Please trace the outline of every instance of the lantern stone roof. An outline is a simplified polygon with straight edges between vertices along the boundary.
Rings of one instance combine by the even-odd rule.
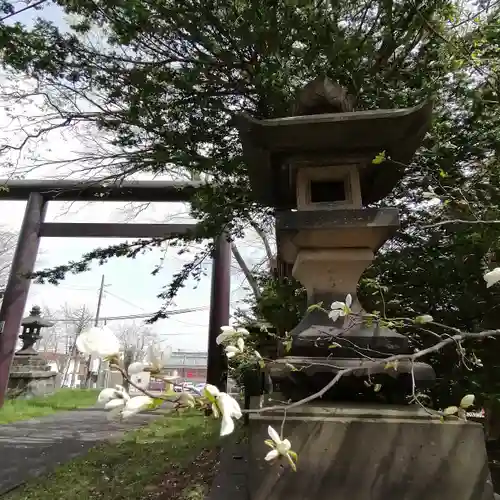
[[[34,325],[44,327],[50,327],[54,325],[54,323],[48,320],[41,317],[41,310],[39,306],[33,306],[28,317],[24,317],[21,323],[21,326],[29,326]]]
[[[387,196],[404,174],[405,166],[409,163],[430,125],[432,102],[425,102],[413,108],[381,110],[355,111],[296,116],[259,120],[245,114],[235,116],[235,125],[239,132],[250,179],[252,194],[255,200],[265,205],[281,209],[296,209],[296,170],[302,166],[325,166],[353,164],[359,165],[363,205],[374,203]],[[373,158],[385,151],[385,160],[376,165],[372,163]]]

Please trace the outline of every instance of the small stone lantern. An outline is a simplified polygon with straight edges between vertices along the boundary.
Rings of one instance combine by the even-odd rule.
[[[32,308],[28,316],[22,320],[21,325],[23,329],[21,335],[18,337],[22,340],[23,344],[22,348],[16,352],[16,356],[36,356],[38,353],[33,346],[41,337],[41,329],[44,328],[53,326],[53,323],[41,317],[41,311],[40,307],[35,305]]]
[[[48,395],[54,392],[59,382],[56,380],[57,372],[51,370],[50,366],[34,348],[34,344],[41,338],[41,328],[53,326],[53,323],[41,317],[41,308],[35,305],[31,310],[29,315],[21,321],[22,332],[19,337],[23,343],[22,348],[16,352],[10,370],[8,386],[8,396],[11,398],[29,398]]]
[[[360,319],[365,314],[356,294],[358,281],[378,250],[399,228],[398,210],[394,208],[376,208],[372,205],[388,195],[404,174],[404,165],[411,161],[429,126],[432,108],[429,102],[410,109],[355,111],[344,89],[324,78],[318,78],[306,86],[299,96],[294,116],[261,121],[243,114],[236,118],[254,198],[261,203],[275,208],[279,260],[292,270],[292,274],[307,289],[309,304],[322,303],[327,310],[333,301],[344,301],[349,293],[353,300],[351,309],[356,315],[339,318],[333,323],[323,311],[313,310],[292,330],[292,346],[290,355],[276,361],[270,366],[271,374],[276,389],[290,399],[298,400],[323,388],[340,369],[356,367],[355,376],[345,377],[324,397],[352,400],[374,397],[373,389],[367,391],[365,380],[382,378],[387,402],[402,403],[411,385],[412,367],[417,381],[431,383],[435,376],[431,367],[424,363],[400,363],[396,370],[385,368],[382,363],[379,369],[365,368],[367,360],[410,352],[407,337],[376,323],[369,325]],[[376,165],[372,160],[383,152],[385,158]]]

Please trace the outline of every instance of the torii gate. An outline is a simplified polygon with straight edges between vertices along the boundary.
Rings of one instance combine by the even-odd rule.
[[[3,405],[7,388],[10,369],[31,282],[27,277],[33,272],[41,237],[90,237],[151,238],[172,237],[192,231],[196,224],[100,223],[44,223],[48,201],[110,201],[133,202],[187,202],[204,183],[197,181],[127,181],[112,183],[104,181],[82,182],[71,180],[0,180],[0,200],[28,200],[0,310],[0,409]],[[224,391],[226,387],[227,366],[222,350],[215,342],[221,326],[228,324],[230,309],[230,269],[231,257],[230,244],[226,235],[217,237],[213,259],[209,328],[207,382],[217,386]]]

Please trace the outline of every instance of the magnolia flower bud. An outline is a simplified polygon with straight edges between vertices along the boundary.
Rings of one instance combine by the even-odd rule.
[[[468,408],[474,404],[475,397],[473,394],[469,394],[465,396],[461,399],[460,406],[463,410],[464,409]]]
[[[425,314],[427,315],[422,315],[415,318],[415,323],[419,324],[423,324],[433,322],[433,318],[431,315]]]

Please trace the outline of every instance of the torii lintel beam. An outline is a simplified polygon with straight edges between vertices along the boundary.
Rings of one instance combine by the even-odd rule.
[[[196,224],[161,224],[139,223],[42,223],[39,235],[42,237],[82,237],[113,238],[172,238],[194,232],[197,226]]]
[[[66,179],[16,180],[0,179],[0,200],[27,200],[31,192],[37,192],[47,201],[103,201],[126,202],[188,202],[197,191],[208,184],[201,181],[134,181],[112,182],[104,180],[88,181],[81,181]]]

